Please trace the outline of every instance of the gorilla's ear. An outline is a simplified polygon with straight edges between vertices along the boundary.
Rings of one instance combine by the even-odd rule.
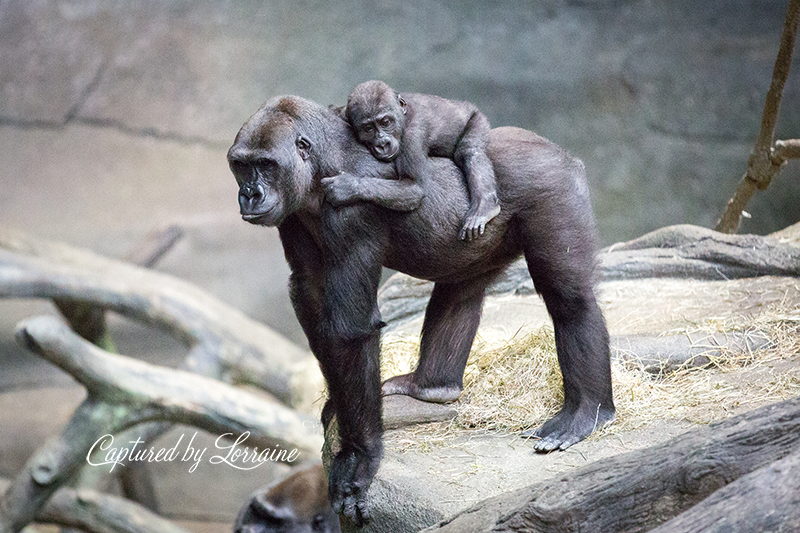
[[[305,136],[299,135],[296,140],[296,145],[298,152],[300,156],[303,160],[307,160],[310,156],[311,150],[311,143]]]
[[[347,120],[346,111],[346,106],[335,106],[332,104],[328,106],[328,107],[332,112],[341,118],[345,120]]]
[[[397,94],[398,101],[402,109],[404,115],[405,114],[406,114],[407,109],[406,108],[407,104],[403,97],[399,94]]]
[[[291,521],[295,519],[295,514],[290,506],[284,505],[276,505],[268,499],[268,494],[264,492],[260,492],[251,500],[251,509],[253,514],[267,521],[278,522]]]

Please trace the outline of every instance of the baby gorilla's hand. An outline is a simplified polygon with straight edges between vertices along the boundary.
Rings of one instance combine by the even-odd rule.
[[[326,200],[336,207],[355,203],[361,200],[358,193],[358,178],[349,174],[344,173],[337,176],[322,178],[321,182],[325,195]]]

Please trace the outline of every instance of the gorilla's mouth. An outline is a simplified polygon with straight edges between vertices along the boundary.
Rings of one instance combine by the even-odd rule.
[[[274,225],[274,221],[271,215],[271,210],[266,211],[258,213],[252,213],[242,214],[242,219],[247,222],[256,225],[262,225],[269,226]]]
[[[378,150],[373,151],[373,156],[380,161],[388,163],[393,161],[397,156],[399,152],[399,146],[392,148],[389,153],[381,152],[376,151]]]

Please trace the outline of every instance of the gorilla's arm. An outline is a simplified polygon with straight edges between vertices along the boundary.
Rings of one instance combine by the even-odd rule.
[[[393,179],[366,177],[359,177],[348,173],[344,173],[334,177],[322,178],[322,183],[326,198],[332,205],[337,206],[349,205],[360,202],[370,202],[391,210],[406,212],[412,211],[418,207],[425,195],[424,190],[418,181],[406,179]]]
[[[489,119],[473,106],[473,112],[464,129],[462,135],[457,143],[453,157],[454,161],[465,174],[470,195],[470,207],[465,218],[460,237],[472,240],[483,234],[485,226],[490,220],[499,214],[500,210],[497,192],[497,186],[493,166],[486,153],[490,129]]]
[[[330,501],[335,512],[343,513],[359,526],[368,521],[367,489],[378,468],[383,450],[379,359],[381,322],[377,302],[377,289],[380,281],[382,257],[388,233],[379,209],[369,203],[335,209],[323,204],[322,213],[323,229],[321,233],[327,251],[322,264],[323,291],[322,324],[325,349],[317,357],[329,388],[330,402],[338,420],[341,450],[333,459],[330,470]]]
[[[322,318],[323,285],[317,272],[317,266],[323,263],[322,253],[313,238],[295,216],[289,216],[278,228],[286,259],[291,271],[289,282],[289,291],[290,299],[299,322],[309,342],[309,346],[315,355],[322,353],[325,348],[321,330]]]

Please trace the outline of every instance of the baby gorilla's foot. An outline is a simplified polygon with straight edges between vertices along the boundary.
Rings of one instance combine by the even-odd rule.
[[[471,204],[460,232],[460,239],[470,241],[476,239],[483,234],[487,223],[498,215],[501,209],[497,202],[496,198],[488,200],[484,200]]]
[[[455,401],[460,397],[462,391],[461,387],[453,386],[423,387],[415,383],[413,379],[414,373],[391,377],[383,383],[381,392],[383,396],[393,395],[398,394],[410,396],[419,400],[434,403],[447,403]]]

